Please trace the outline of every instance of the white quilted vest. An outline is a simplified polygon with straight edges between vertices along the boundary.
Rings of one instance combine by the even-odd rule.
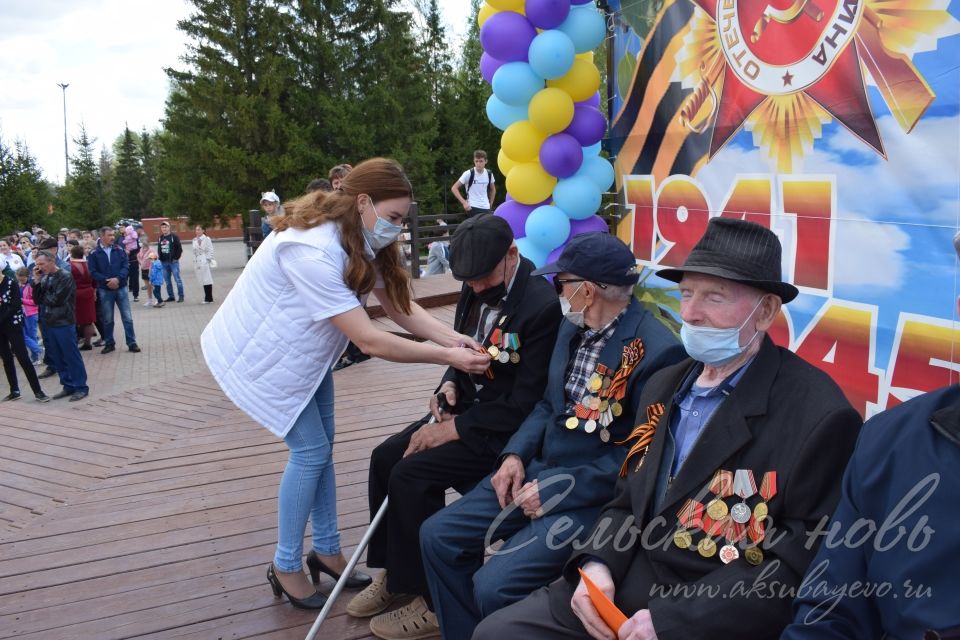
[[[339,256],[345,271],[347,257],[341,248],[337,226],[332,222],[308,230],[289,230],[269,234],[249,262],[233,288],[201,335],[201,346],[207,364],[214,377],[229,399],[252,418],[278,436],[285,436],[347,345],[349,339],[335,327],[329,319],[316,321],[311,318],[312,311],[298,296],[277,262],[277,249],[283,243],[303,243]],[[343,278],[342,271],[330,277]]]

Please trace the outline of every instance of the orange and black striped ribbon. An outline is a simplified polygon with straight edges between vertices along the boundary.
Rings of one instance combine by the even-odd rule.
[[[639,338],[633,341],[625,349],[625,354],[622,360],[621,365],[615,375],[607,391],[607,395],[618,400],[622,399],[625,395],[625,390],[629,377],[635,368],[642,360],[645,354],[644,346],[642,342]],[[625,356],[628,350],[634,351],[629,359]]]
[[[665,410],[663,403],[658,403],[647,406],[647,422],[636,426],[632,433],[625,440],[615,443],[620,445],[635,439],[619,472],[619,477],[626,477],[630,461],[638,452],[641,456],[635,470],[639,470],[642,464],[650,445],[654,438],[659,421]]]

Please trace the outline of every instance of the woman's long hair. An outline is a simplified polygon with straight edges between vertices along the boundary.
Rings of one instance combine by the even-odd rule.
[[[411,310],[411,297],[408,274],[404,268],[398,243],[394,242],[378,251],[373,261],[366,254],[360,213],[357,203],[357,195],[367,194],[375,203],[387,199],[413,196],[411,185],[399,164],[389,159],[373,158],[357,165],[344,179],[339,190],[328,192],[318,191],[307,194],[285,205],[285,215],[276,217],[274,231],[279,232],[288,229],[310,229],[326,222],[335,222],[339,226],[342,245],[349,258],[344,278],[348,287],[359,294],[365,294],[371,291],[376,283],[377,271],[381,274],[389,301],[402,313],[409,314]]]

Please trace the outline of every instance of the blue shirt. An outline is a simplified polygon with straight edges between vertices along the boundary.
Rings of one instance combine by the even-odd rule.
[[[699,387],[695,382],[702,370],[699,366],[683,382],[674,397],[674,402],[679,410],[673,414],[670,429],[674,445],[674,453],[672,465],[671,476],[676,476],[709,420],[725,398],[732,392],[752,362],[753,357],[716,387]]]

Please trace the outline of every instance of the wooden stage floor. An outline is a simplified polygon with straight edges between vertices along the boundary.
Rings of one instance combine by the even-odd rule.
[[[276,540],[276,491],[287,454],[284,444],[233,406],[206,372],[85,402],[38,404],[24,399],[5,407],[0,419],[0,637],[26,640],[203,639],[303,639],[317,613],[300,611],[274,597],[264,577]],[[399,365],[375,359],[335,372],[337,435],[335,447],[339,519],[345,553],[352,553],[368,522],[366,487],[369,453],[376,444],[426,413],[427,400],[443,370],[437,365]],[[345,616],[344,607],[352,592],[345,593],[318,636],[326,640],[369,638],[368,625]],[[452,306],[430,310],[450,323]],[[395,328],[387,320],[378,320],[387,329]]]

